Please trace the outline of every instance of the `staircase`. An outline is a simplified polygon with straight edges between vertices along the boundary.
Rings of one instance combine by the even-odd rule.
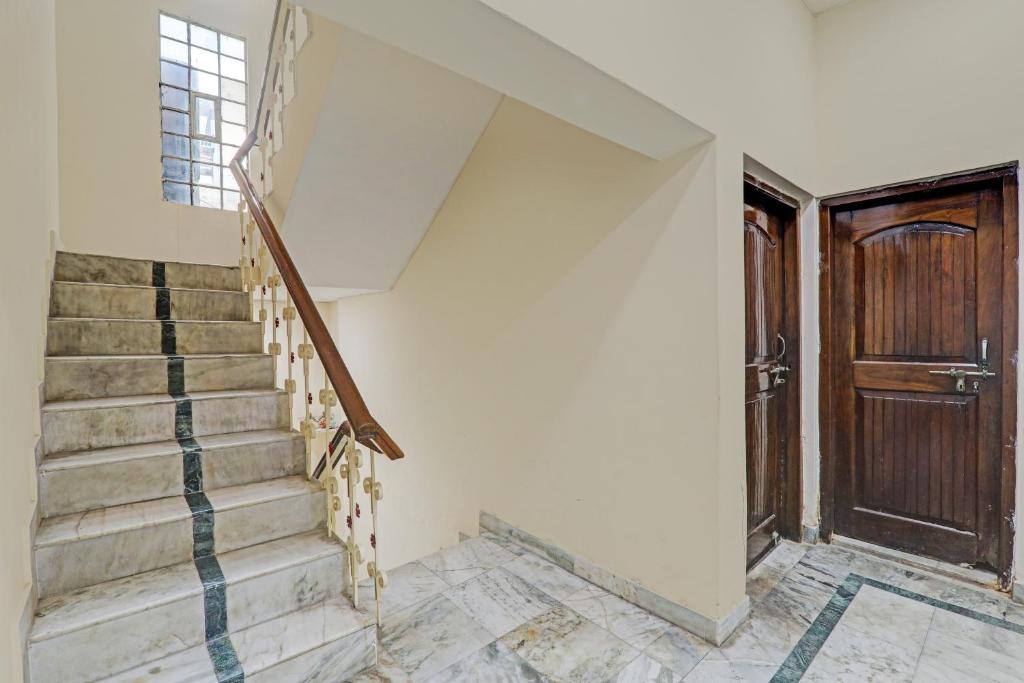
[[[328,537],[326,495],[320,483],[307,479],[304,439],[290,428],[290,395],[275,388],[273,357],[263,353],[263,324],[252,321],[250,294],[244,291],[240,268],[156,262],[62,253],[57,256],[50,308],[42,422],[44,456],[39,466],[40,525],[34,542],[39,604],[29,639],[28,656],[32,683],[114,681],[342,681],[375,664],[376,639],[372,616],[354,609],[342,593],[349,566],[344,547]]]

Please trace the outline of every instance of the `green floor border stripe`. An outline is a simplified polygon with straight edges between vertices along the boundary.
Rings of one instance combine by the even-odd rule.
[[[830,600],[795,646],[772,678],[770,683],[795,683],[800,681],[863,585],[878,589],[971,619],[1024,635],[1024,625],[913,592],[906,589],[856,574],[851,573],[836,590]]]

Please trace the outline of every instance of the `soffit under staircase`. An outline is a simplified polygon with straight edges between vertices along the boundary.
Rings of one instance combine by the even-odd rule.
[[[344,27],[317,121],[285,213],[282,232],[305,279],[319,299],[328,300],[359,293],[388,290],[395,283],[426,232],[503,95],[513,97],[597,135],[652,158],[663,159],[710,139],[709,132],[478,0],[374,0],[304,0],[303,9]],[[358,258],[337,259],[338,249],[358,245]]]

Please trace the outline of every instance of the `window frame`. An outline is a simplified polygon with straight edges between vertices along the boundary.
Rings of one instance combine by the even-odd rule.
[[[243,37],[161,10],[157,14],[157,38],[158,96],[162,198],[167,203],[233,211],[241,197],[233,182],[225,182],[225,174],[231,174],[229,166],[231,159],[225,157],[224,147],[238,148],[224,141],[223,101],[241,107],[245,123],[240,127],[248,131],[250,113],[248,73],[249,55],[248,41]],[[217,72],[221,72],[223,59],[230,59],[241,63],[245,80],[241,80],[193,66],[193,49],[212,53],[217,58]],[[198,130],[196,99],[213,102],[214,134],[210,135]],[[164,125],[165,111],[184,115],[188,123],[186,132],[167,130]],[[220,149],[216,161],[204,160],[197,155],[195,141],[212,143]],[[216,35],[216,51],[193,41],[193,26]],[[165,176],[166,159],[185,163],[187,167],[186,180]],[[196,165],[209,166],[219,170],[218,185],[210,185],[197,177]],[[216,79],[216,95],[195,89],[195,72]],[[185,41],[164,33],[164,17],[184,25]],[[164,55],[164,40],[181,47],[184,61]],[[185,93],[189,110],[183,110],[175,104],[165,103],[173,93]],[[223,51],[225,47],[225,37],[241,44],[241,58]],[[242,102],[224,95],[225,82],[234,87],[241,85]],[[199,197],[200,192],[208,196],[213,189],[218,192],[219,199],[217,207],[202,203]],[[187,188],[188,204],[169,197],[168,184],[172,192]],[[173,77],[177,70],[184,70],[184,87]],[[177,139],[186,140],[186,156],[179,156],[181,146]],[[169,150],[166,136],[174,136]],[[233,126],[240,125],[233,122],[226,122]],[[173,68],[165,70],[165,64]]]

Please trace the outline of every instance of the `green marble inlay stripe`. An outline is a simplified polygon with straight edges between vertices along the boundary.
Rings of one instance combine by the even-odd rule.
[[[874,579],[851,573],[836,590],[832,597],[771,679],[771,683],[794,683],[800,681],[863,585],[867,585],[901,597],[917,601],[955,614],[1024,635],[1024,625],[1013,622],[923,595]]]

